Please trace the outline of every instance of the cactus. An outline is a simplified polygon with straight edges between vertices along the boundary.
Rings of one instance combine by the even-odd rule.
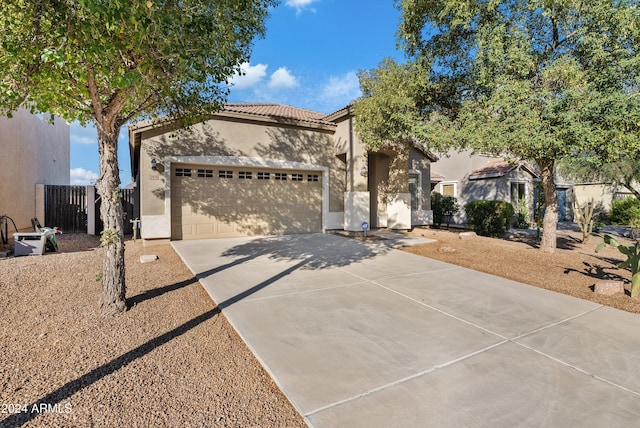
[[[598,252],[603,248],[607,246],[615,247],[628,258],[617,266],[620,268],[630,268],[632,275],[632,280],[631,297],[637,298],[640,293],[640,239],[636,239],[635,244],[631,245],[623,245],[613,236],[606,234],[603,236],[604,241],[596,247],[595,251]]]
[[[576,197],[574,200],[574,209],[575,219],[582,233],[582,243],[586,244],[591,236],[593,229],[593,220],[594,206],[595,206],[593,198],[588,202],[585,205],[581,206]]]

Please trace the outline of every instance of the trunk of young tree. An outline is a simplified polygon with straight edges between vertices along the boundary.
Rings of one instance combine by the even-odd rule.
[[[125,294],[126,290],[125,277],[124,244],[122,208],[121,201],[119,172],[117,158],[117,150],[119,127],[110,127],[105,123],[102,128],[98,126],[98,133],[100,160],[100,177],[97,183],[97,189],[101,199],[101,217],[103,221],[104,227],[101,237],[101,243],[105,248],[105,254],[102,273],[103,294],[101,300],[101,307],[105,315],[110,315],[126,310]]]
[[[557,245],[556,233],[558,217],[558,207],[554,177],[554,160],[546,160],[537,162],[542,172],[542,184],[545,201],[545,213],[543,219],[543,233],[540,248],[543,252],[555,253]]]

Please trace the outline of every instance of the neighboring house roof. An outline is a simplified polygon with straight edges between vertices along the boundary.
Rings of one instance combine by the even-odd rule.
[[[478,179],[495,178],[501,177],[515,169],[523,168],[535,177],[539,177],[539,175],[535,168],[525,161],[510,162],[503,160],[496,160],[488,163],[472,172],[469,176],[470,180]]]
[[[445,179],[445,176],[436,172],[432,171],[430,173],[430,180],[433,181],[441,181]]]

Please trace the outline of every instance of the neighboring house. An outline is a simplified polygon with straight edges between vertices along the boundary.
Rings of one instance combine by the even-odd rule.
[[[628,197],[634,197],[633,193],[623,186],[619,187],[615,185],[596,182],[589,183],[579,182],[575,182],[573,188],[575,197],[581,206],[589,202],[593,199],[595,206],[594,213],[599,216],[606,216],[611,209],[613,200],[620,199],[625,199]]]
[[[515,209],[523,200],[532,221],[535,203],[538,196],[534,184],[540,180],[539,171],[537,167],[525,161],[509,161],[499,157],[477,154],[468,150],[458,152],[451,151],[442,157],[432,165],[432,190],[445,195],[451,195],[456,197],[461,208],[460,212],[454,217],[454,222],[458,224],[466,224],[466,217],[463,207],[468,203],[475,200],[500,200],[511,202]],[[556,184],[559,208],[559,222],[572,219],[572,185],[558,178]]]
[[[430,222],[430,162],[437,158],[425,151],[413,149],[407,154],[399,154],[392,151],[368,152],[354,133],[353,105],[348,106],[329,115],[278,104],[231,103],[206,122],[194,125],[187,131],[179,132],[171,122],[140,122],[129,127],[132,173],[137,184],[142,238],[146,240],[189,239],[316,232],[334,229],[360,232],[365,221],[373,228],[407,229]]]
[[[61,118],[50,115],[33,115],[23,108],[14,113],[12,118],[0,117],[0,215],[7,215],[14,220],[19,231],[32,230],[31,218],[44,215],[36,213],[36,184],[68,185],[70,181],[70,126]],[[44,222],[44,218],[39,218],[40,222]]]

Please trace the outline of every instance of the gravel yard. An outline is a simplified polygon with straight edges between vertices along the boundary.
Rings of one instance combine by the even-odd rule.
[[[141,242],[128,241],[126,250],[128,311],[114,317],[102,317],[98,305],[102,285],[96,280],[101,268],[103,250],[98,247],[98,238],[86,235],[58,235],[60,252],[37,256],[0,259],[0,427],[30,426],[71,427],[98,427],[305,426],[303,420],[263,369],[168,243],[144,248]],[[142,264],[138,260],[142,254],[157,254],[160,260]]]

